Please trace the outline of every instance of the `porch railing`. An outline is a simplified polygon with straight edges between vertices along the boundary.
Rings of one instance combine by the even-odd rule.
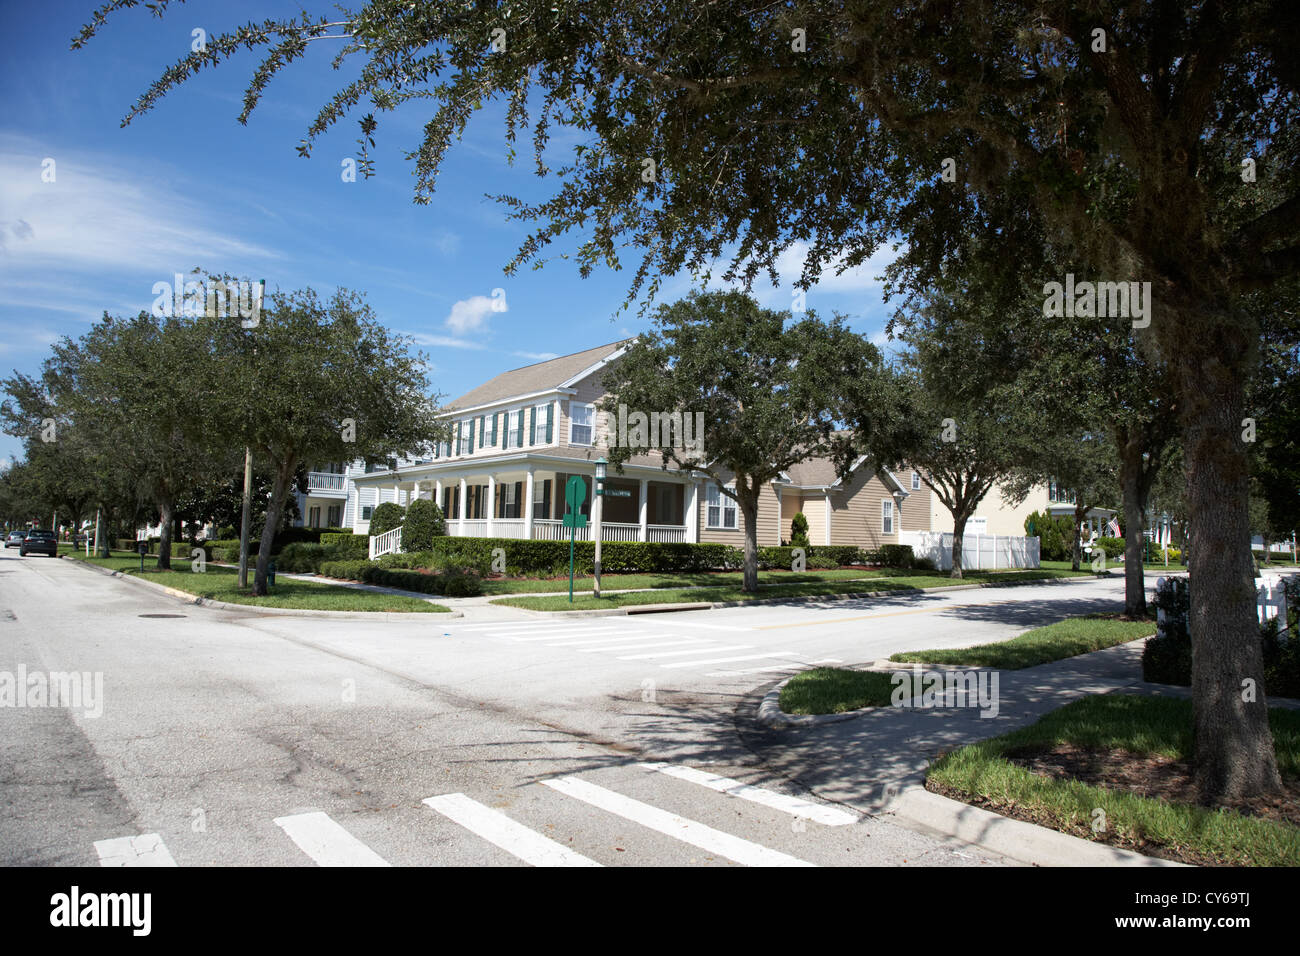
[[[677,525],[647,525],[648,541],[662,543],[684,543],[686,539],[686,527]]]
[[[369,536],[369,558],[373,560],[383,555],[400,551],[401,547],[403,525],[377,536]]]
[[[322,472],[308,472],[308,491],[344,491],[346,476],[342,474]]]

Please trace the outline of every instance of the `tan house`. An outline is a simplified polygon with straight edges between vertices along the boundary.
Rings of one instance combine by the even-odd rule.
[[[441,505],[450,535],[566,541],[564,487],[571,476],[583,477],[588,491],[582,510],[589,515],[596,463],[616,438],[616,424],[595,406],[606,394],[600,383],[606,367],[623,355],[628,342],[616,342],[503,373],[448,403],[443,412],[454,435],[419,460],[368,473],[347,475],[349,504],[346,510],[354,532],[368,533],[370,511],[380,500],[407,504],[416,497],[431,498]],[[829,459],[802,462],[761,489],[758,517],[758,543],[767,546],[789,541],[793,516],[802,510],[808,520],[810,545],[852,545],[868,548],[899,541],[899,531],[930,530],[933,514],[930,492],[914,472],[877,472],[860,459],[846,481],[839,480]],[[743,543],[743,519],[736,504],[704,475],[663,468],[659,453],[635,454],[617,475],[611,467],[605,487],[628,494],[603,499],[602,541]],[[371,549],[377,554],[396,549],[398,535],[391,533]],[[590,540],[590,527],[578,530],[578,540]]]

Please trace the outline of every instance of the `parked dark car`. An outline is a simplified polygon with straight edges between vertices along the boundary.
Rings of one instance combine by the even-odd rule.
[[[20,546],[20,556],[25,556],[29,553],[42,553],[51,556],[57,556],[57,540],[53,531],[34,530],[27,533],[25,538]]]
[[[25,532],[21,531],[13,531],[6,536],[5,545],[6,550],[12,547],[21,547],[25,537]]]

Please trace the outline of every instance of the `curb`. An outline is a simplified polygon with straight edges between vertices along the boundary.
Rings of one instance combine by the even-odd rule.
[[[340,620],[395,621],[409,621],[423,618],[432,613],[432,620],[444,621],[465,616],[461,611],[432,612],[368,612],[281,608],[239,604],[203,598],[190,593],[141,579],[137,577],[64,556],[59,556],[78,566],[82,566],[104,575],[126,581],[175,599],[185,604],[223,610],[236,611],[254,615],[308,617]]]
[[[1041,866],[1065,867],[1069,866],[1188,867],[1183,863],[1144,855],[1137,852],[1092,841],[1008,817],[928,791],[923,786],[913,785],[902,790],[884,805],[883,811],[979,847],[1019,861]]]
[[[782,603],[804,603],[813,601],[846,600],[880,597],[916,592],[928,594],[977,589],[1023,586],[1045,583],[1086,583],[1095,581],[1097,576],[1078,576],[1065,578],[1045,578],[1008,582],[987,582],[940,586],[929,588],[897,588],[888,590],[817,595],[759,598],[748,600],[708,602],[648,604],[605,609],[586,609],[567,611],[546,611],[500,603],[501,598],[487,602],[492,605],[526,613],[532,616],[557,617],[587,617],[715,609]],[[554,595],[516,595],[520,597],[548,597]]]
[[[1091,841],[1055,830],[1018,820],[929,791],[923,785],[909,784],[901,787],[885,785],[885,798],[876,808],[877,813],[887,813],[947,836],[1018,861],[1041,866],[1099,866],[1184,867],[1188,864],[1147,856],[1136,852]],[[861,717],[876,708],[864,708],[839,714],[819,715],[789,715],[779,710],[779,692],[792,678],[785,678],[765,694],[757,709],[756,722],[765,729],[776,730],[824,725]]]

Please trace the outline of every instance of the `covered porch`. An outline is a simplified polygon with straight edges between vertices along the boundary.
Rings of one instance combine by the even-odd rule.
[[[578,471],[576,461],[557,465],[534,463],[483,465],[476,467],[471,463],[408,467],[393,473],[369,475],[357,480],[358,486],[392,489],[393,499],[404,506],[417,498],[436,500],[444,514],[448,536],[568,541],[570,531],[561,524],[565,510],[564,489],[571,476],[583,478],[587,491],[581,510],[590,520],[593,500],[594,471]],[[605,487],[627,495],[609,495],[603,499],[601,541],[686,543],[698,540],[698,493],[694,482],[655,470],[649,474],[609,475]],[[576,530],[576,540],[593,541],[591,523]],[[354,531],[368,533],[368,522],[357,521]],[[392,542],[385,541],[377,553],[384,552]]]

